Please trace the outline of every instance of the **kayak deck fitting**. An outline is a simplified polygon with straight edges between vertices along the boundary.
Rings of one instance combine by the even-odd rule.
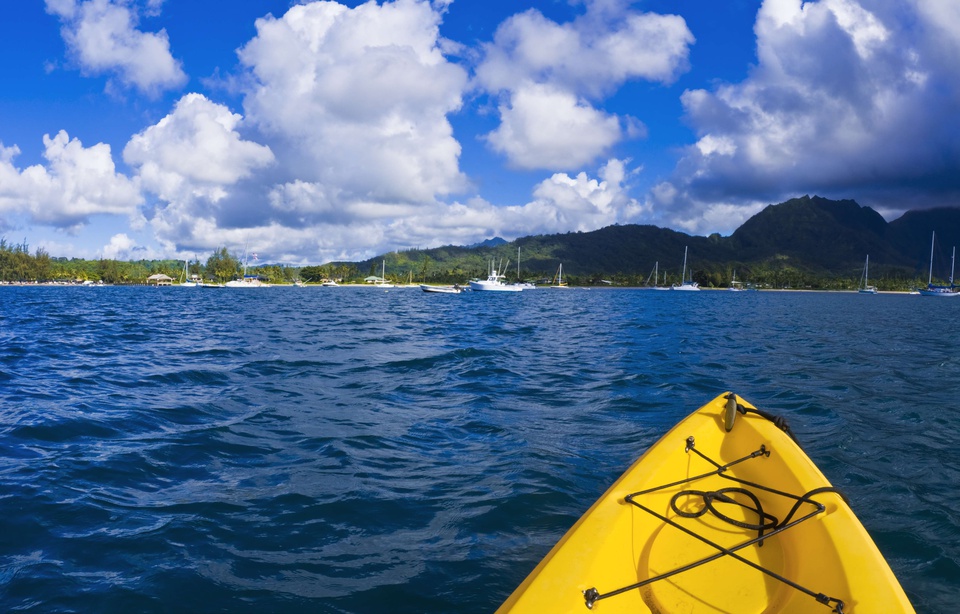
[[[562,538],[499,609],[499,613],[572,612],[728,613],[732,614],[834,612],[838,614],[913,612],[913,608],[883,557],[840,493],[832,486],[791,437],[785,423],[729,393],[721,395],[683,420],[635,462]]]

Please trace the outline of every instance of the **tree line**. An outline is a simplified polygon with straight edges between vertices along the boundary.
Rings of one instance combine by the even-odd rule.
[[[4,238],[0,238],[0,281],[19,283],[40,283],[51,282],[78,283],[86,281],[100,281],[110,284],[144,284],[151,275],[163,274],[180,281],[184,275],[184,261],[171,259],[126,261],[111,259],[89,259],[52,257],[42,248],[38,248],[31,254],[28,243],[10,243]],[[189,275],[200,275],[204,280],[222,282],[237,278],[242,274],[242,262],[225,247],[220,247],[203,263],[198,258],[188,263]],[[248,267],[247,274],[257,276],[272,283],[290,283],[299,278],[299,268],[276,265]]]

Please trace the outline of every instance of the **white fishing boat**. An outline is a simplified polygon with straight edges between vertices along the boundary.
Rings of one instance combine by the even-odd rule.
[[[476,292],[519,292],[524,289],[522,286],[512,285],[507,285],[503,280],[504,276],[499,269],[495,268],[491,259],[490,264],[490,273],[486,279],[476,279],[470,280],[470,289]]]
[[[339,285],[336,281],[332,280],[328,280],[323,282],[320,284],[322,287],[339,287]]]
[[[951,271],[949,279],[950,286],[936,285],[932,283],[932,276],[935,236],[935,231],[933,231],[931,241],[930,266],[928,276],[928,287],[918,289],[920,294],[924,296],[953,297],[960,295],[957,291],[957,289],[953,282],[954,273],[955,251],[954,247],[951,263]]]
[[[505,276],[494,265],[494,261],[491,261],[490,270],[489,274],[486,280],[470,280],[469,285],[471,290],[477,291],[521,292],[523,287],[519,285],[508,285],[503,280]]]
[[[448,286],[437,286],[426,284],[420,284],[420,288],[425,292],[430,293],[455,294],[461,293],[464,289],[458,285]]]
[[[858,292],[862,294],[877,294],[878,290],[875,286],[869,285],[868,279],[869,263],[869,255],[867,255],[859,287],[858,288]]]
[[[683,266],[681,281],[679,286],[675,284],[671,286],[671,290],[682,291],[700,291],[698,283],[691,280],[686,280],[687,264],[687,247],[685,247]]]

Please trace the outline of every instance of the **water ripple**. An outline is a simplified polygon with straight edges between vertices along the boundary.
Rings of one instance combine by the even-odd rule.
[[[401,290],[275,288],[264,292],[207,292],[173,288],[1,288],[0,297],[0,526],[0,603],[6,611],[491,612],[572,523],[636,456],[687,413],[724,390],[733,389],[764,408],[787,417],[811,456],[849,497],[921,613],[951,611],[960,564],[960,522],[953,496],[960,466],[950,453],[960,437],[949,392],[960,384],[960,361],[954,347],[929,327],[953,321],[960,307],[911,297],[797,293],[668,293],[604,290],[439,297]]]

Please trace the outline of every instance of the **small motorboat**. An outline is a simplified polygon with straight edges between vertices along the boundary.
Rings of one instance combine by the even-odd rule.
[[[458,294],[462,292],[463,288],[458,285],[448,286],[437,286],[425,284],[420,284],[420,288],[425,292],[431,293]]]

